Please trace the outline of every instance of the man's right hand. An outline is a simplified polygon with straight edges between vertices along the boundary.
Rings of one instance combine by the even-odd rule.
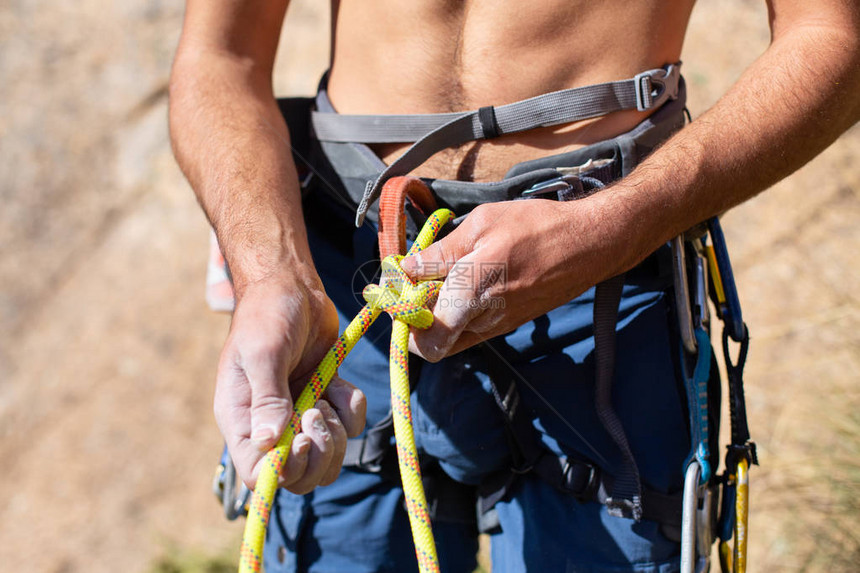
[[[281,436],[293,411],[293,396],[297,396],[337,335],[338,322],[335,308],[319,285],[307,286],[299,280],[283,281],[265,280],[245,286],[236,307],[228,338],[222,352],[218,370],[214,407],[217,422],[226,441],[239,476],[250,488],[255,485],[262,458]],[[324,399],[302,416],[302,431],[293,441],[291,450],[281,476],[280,485],[297,494],[307,493],[317,486],[330,484],[338,476],[345,452],[347,437],[355,437],[363,430],[367,405],[363,393],[347,382],[335,376],[327,388]]]
[[[171,138],[177,161],[191,184],[214,229],[233,276],[237,297],[232,326],[219,363],[215,400],[215,415],[240,477],[249,486],[255,485],[261,459],[280,437],[292,413],[293,401],[337,335],[337,315],[314,270],[303,221],[297,173],[291,157],[289,132],[274,97],[271,79],[281,26],[289,1],[245,2],[238,0],[188,0],[184,25],[171,76],[169,101]],[[338,476],[348,437],[357,435],[363,429],[366,404],[362,393],[337,377],[330,384],[325,398],[302,416],[302,431],[295,439],[280,483],[295,493],[306,493],[318,485],[330,483]]]

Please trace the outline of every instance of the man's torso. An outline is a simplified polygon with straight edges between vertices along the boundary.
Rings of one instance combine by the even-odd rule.
[[[450,0],[383,1],[371,3],[352,0],[333,2],[333,42],[329,94],[339,113],[432,113],[458,111],[509,103],[552,91],[625,78],[679,60],[683,38],[694,0],[651,1],[646,0],[591,2],[587,0],[549,0],[525,4],[508,0],[489,2]],[[645,118],[643,112],[627,111],[571,125],[539,129],[486,141],[472,143],[437,154],[414,173],[418,175],[451,179],[486,181],[500,178],[513,163],[574,149],[625,132]],[[388,163],[405,150],[404,145],[374,145],[374,150]]]

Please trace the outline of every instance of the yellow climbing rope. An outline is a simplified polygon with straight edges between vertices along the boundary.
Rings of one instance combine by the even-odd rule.
[[[409,325],[425,330],[433,323],[433,315],[426,305],[437,295],[442,283],[438,281],[413,282],[400,268],[401,256],[388,256],[382,263],[382,274],[379,285],[369,285],[362,291],[367,304],[350,323],[322,360],[294,406],[294,411],[285,431],[274,448],[265,456],[249,508],[241,550],[239,573],[259,573],[262,568],[262,558],[265,534],[281,470],[287,459],[293,438],[300,432],[302,414],[317,403],[338,367],[381,312],[387,312],[393,320],[390,354],[391,400],[400,471],[419,567],[422,573],[439,571],[438,559],[429,516],[412,428],[408,366],[408,343]],[[430,216],[407,254],[414,254],[432,244],[443,225],[454,216],[448,209],[439,209]]]

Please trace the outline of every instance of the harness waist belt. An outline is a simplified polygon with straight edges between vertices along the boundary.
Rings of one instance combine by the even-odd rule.
[[[416,142],[410,148],[384,170],[376,180],[368,182],[356,215],[356,226],[362,225],[367,208],[378,199],[382,186],[389,178],[408,174],[439,151],[471,141],[602,116],[617,111],[633,109],[644,111],[657,108],[668,100],[677,98],[680,79],[680,62],[644,72],[630,79],[552,92],[510,104],[459,113],[403,115],[345,115],[317,111],[312,114],[311,122],[317,139],[321,141],[371,143]]]

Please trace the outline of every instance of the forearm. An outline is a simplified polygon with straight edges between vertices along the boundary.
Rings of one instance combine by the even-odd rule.
[[[856,19],[842,27],[807,25],[776,34],[771,47],[749,68],[732,89],[711,109],[668,141],[599,201],[607,222],[606,233],[617,235],[620,267],[629,268],[666,240],[701,221],[725,211],[752,197],[800,167],[829,145],[860,117],[860,52]]]
[[[272,95],[269,75],[249,60],[230,55],[180,49],[175,62],[170,87],[170,119],[171,137],[176,158],[192,186],[217,235],[232,273],[237,293],[240,298],[247,285],[287,273],[302,273],[312,268],[301,211],[297,174],[291,157],[288,131]]]

